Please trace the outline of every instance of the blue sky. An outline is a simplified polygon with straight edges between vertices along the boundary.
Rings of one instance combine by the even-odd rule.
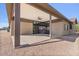
[[[69,19],[71,19],[73,17],[77,17],[78,22],[79,20],[79,3],[55,3],[51,4],[53,3],[49,4],[54,7],[56,9],[66,17]]]
[[[79,4],[75,3],[75,4],[70,3],[72,4],[64,3],[66,4],[62,3],[64,4],[60,3],[52,3],[54,4],[50,3],[51,7],[52,6],[65,16],[69,19],[73,17],[77,17],[77,18],[79,22]],[[6,8],[4,3],[0,3],[0,27],[4,27],[8,26],[8,18],[7,17]]]
[[[9,26],[8,25],[8,20],[6,11],[5,4],[4,3],[0,3],[0,28],[3,27]]]

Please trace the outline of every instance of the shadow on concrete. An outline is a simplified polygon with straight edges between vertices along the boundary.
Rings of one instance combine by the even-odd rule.
[[[21,45],[17,48],[21,48],[28,47],[37,46],[46,44],[59,42],[63,40],[53,41],[49,41],[50,39],[46,40],[40,42],[38,42],[31,44],[27,44]],[[46,43],[46,41],[47,41],[47,42]]]
[[[76,40],[79,36],[79,34],[75,34],[71,35],[66,35],[61,37],[57,37],[60,39],[64,41],[75,42]]]
[[[59,39],[55,41],[53,39],[49,39],[42,41],[31,44],[28,44],[20,45],[18,48],[30,47],[42,45],[52,43],[61,42],[59,41],[64,41],[75,42],[77,37],[79,37],[79,34],[76,34],[72,35],[66,35],[61,37],[53,38],[55,39]]]

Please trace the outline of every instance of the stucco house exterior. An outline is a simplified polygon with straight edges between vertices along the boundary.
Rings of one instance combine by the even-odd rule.
[[[55,36],[59,36],[71,34],[72,27],[73,23],[64,16],[54,8],[49,5],[46,3],[30,3],[26,4],[28,3],[24,4],[26,3],[23,3],[19,4],[20,8],[18,8],[18,9],[20,13],[20,27],[18,26],[20,29],[20,35],[28,35],[29,33],[29,35],[37,33],[35,34],[48,34],[52,36],[57,35]],[[15,18],[15,16],[18,16],[16,15],[18,11],[16,12],[15,8],[16,9],[17,9],[16,6],[16,4],[6,4],[7,12],[9,21],[10,31],[12,35],[15,34],[16,30],[18,31],[19,29],[15,26],[19,25],[14,21],[16,21]],[[47,30],[46,32],[44,31]],[[35,33],[34,31],[35,29]],[[39,25],[40,24],[42,25]],[[15,29],[16,28],[18,29]],[[37,32],[38,31],[40,32]]]

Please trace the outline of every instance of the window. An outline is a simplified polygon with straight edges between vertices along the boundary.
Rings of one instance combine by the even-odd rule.
[[[64,29],[65,31],[69,30],[69,24],[64,24]]]
[[[70,24],[70,29],[72,29],[72,24]]]
[[[69,24],[67,24],[67,30],[69,30]]]
[[[64,24],[64,32],[66,29],[66,24]]]

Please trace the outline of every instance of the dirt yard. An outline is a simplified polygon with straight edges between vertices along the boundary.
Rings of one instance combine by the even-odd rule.
[[[18,56],[68,56],[79,55],[79,50],[78,43],[75,41],[79,41],[78,39],[79,39],[78,35],[70,35],[57,38],[51,39],[48,38],[50,37],[44,36],[30,36],[32,35],[28,36],[21,36],[21,45],[23,45],[19,48],[16,48],[16,50],[13,46],[13,41],[14,41],[11,36],[9,32],[1,31],[0,32],[0,55],[5,56],[3,55],[8,55],[13,56],[11,55]]]

